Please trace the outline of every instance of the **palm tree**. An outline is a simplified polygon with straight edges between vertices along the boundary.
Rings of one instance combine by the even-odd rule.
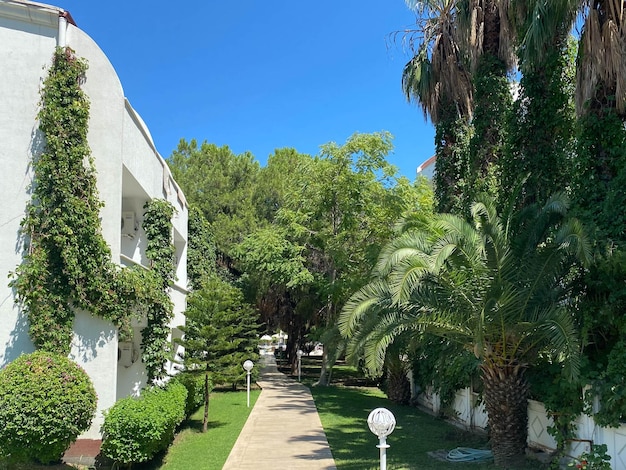
[[[410,38],[409,43],[415,54],[404,67],[402,77],[402,87],[408,101],[415,100],[423,110],[424,116],[436,124],[446,117],[446,112],[451,105],[454,114],[468,118],[472,115],[472,89],[471,76],[464,63],[456,25],[456,5],[459,0],[433,0],[421,2],[407,0],[406,4],[416,12],[416,29],[408,32]]]
[[[512,19],[517,36],[518,67],[521,73],[517,99],[514,103],[502,170],[502,184],[506,187],[514,186],[522,177],[526,179],[519,204],[543,202],[555,191],[564,191],[569,181],[569,172],[552,170],[566,168],[574,152],[574,72],[575,42],[571,34],[572,25],[576,17],[579,0],[511,0]]]
[[[579,54],[577,68],[577,80],[576,101],[578,114],[584,114],[603,108],[614,108],[623,119],[626,115],[626,38],[626,1],[620,0],[512,0],[518,15],[522,12],[522,22],[529,20],[521,35],[522,54],[520,58],[527,63],[539,61],[553,48],[554,37],[568,32],[574,24],[578,14],[582,14],[582,30],[579,43]]]
[[[518,212],[509,211],[498,217],[493,199],[482,197],[472,205],[471,221],[449,214],[440,214],[411,226],[385,247],[374,270],[372,281],[353,295],[341,311],[339,328],[349,340],[348,353],[352,359],[363,353],[367,368],[378,371],[383,363],[387,349],[397,340],[427,332],[460,342],[480,359],[485,403],[488,414],[495,462],[499,466],[515,468],[524,457],[527,434],[527,405],[528,387],[525,371],[539,355],[562,363],[569,377],[576,377],[579,365],[579,344],[572,314],[567,307],[569,288],[567,278],[578,260],[586,262],[589,258],[589,246],[579,223],[566,218],[567,203],[562,196],[554,196],[543,207],[533,206]]]
[[[414,30],[404,32],[414,56],[404,67],[402,75],[402,88],[408,101],[415,101],[422,109],[425,119],[430,119],[436,129],[435,143],[436,149],[435,193],[439,211],[459,210],[459,201],[462,197],[462,190],[467,171],[467,154],[468,126],[473,110],[473,92],[472,77],[466,64],[457,33],[456,17],[458,0],[432,0],[420,2],[406,0],[407,5],[416,13],[416,26]]]
[[[622,0],[586,0],[582,3],[588,7],[581,35],[577,73],[577,107],[580,113],[600,108],[614,108],[623,120],[626,116],[626,55],[626,2]]]
[[[416,30],[408,32],[414,55],[404,68],[402,79],[403,88],[409,100],[414,99],[419,103],[426,117],[430,117],[436,127],[436,140],[437,156],[435,178],[436,193],[439,211],[468,212],[472,194],[476,194],[475,188],[495,192],[498,156],[504,140],[503,121],[511,102],[507,74],[515,63],[512,45],[513,32],[510,26],[508,8],[510,0],[432,0],[426,1],[406,0],[407,5],[417,13]],[[472,118],[475,131],[469,148],[469,122]]]
[[[469,146],[469,187],[464,197],[467,215],[471,203],[477,195],[484,192],[496,196],[503,190],[500,181],[500,158],[503,153],[506,136],[506,128],[504,124],[512,103],[510,83],[508,75],[515,65],[515,57],[513,48],[515,32],[510,23],[509,7],[512,0],[461,0],[459,11],[459,33],[463,37],[473,76],[474,100],[473,134]]]

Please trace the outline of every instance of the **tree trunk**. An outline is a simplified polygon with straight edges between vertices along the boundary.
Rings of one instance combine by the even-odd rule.
[[[489,421],[489,428],[495,465],[504,468],[520,468],[525,459],[525,451],[527,443],[527,404],[529,387],[524,374],[526,368],[516,363],[500,365],[491,358],[486,358],[481,367],[484,387],[484,401]]]
[[[209,398],[209,377],[208,373],[209,372],[205,373],[204,388],[204,410],[203,423],[202,432],[204,433],[207,431],[208,425]]]
[[[389,362],[387,369],[386,386],[386,393],[388,397],[392,402],[400,404],[407,404],[410,402],[411,394],[410,383],[407,376],[406,369],[400,358],[395,359]]]
[[[322,365],[320,371],[320,375],[318,381],[314,384],[317,386],[329,386],[330,382],[332,370],[332,365],[334,364],[329,364],[330,359],[326,347],[324,347],[322,359]]]

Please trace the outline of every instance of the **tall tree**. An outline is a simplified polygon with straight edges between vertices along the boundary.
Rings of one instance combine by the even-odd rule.
[[[508,74],[515,66],[514,43],[514,31],[511,26],[509,12],[510,1],[506,0],[466,0],[459,3],[459,33],[464,41],[464,48],[467,52],[473,77],[474,93],[474,103],[473,134],[470,141],[469,176],[468,189],[464,195],[464,212],[468,215],[470,205],[479,193],[487,193],[497,198],[501,188],[501,159],[506,139],[506,128],[505,123],[512,104],[512,99]]]
[[[565,217],[566,204],[560,197],[553,197],[545,206],[527,208],[521,213],[510,211],[498,216],[494,199],[484,198],[472,205],[471,222],[450,214],[440,214],[405,232],[388,244],[381,254],[370,283],[353,295],[342,311],[339,324],[342,332],[350,341],[350,353],[354,357],[363,351],[368,367],[375,370],[382,366],[387,349],[396,339],[410,333],[429,332],[463,344],[481,360],[485,407],[488,413],[495,463],[504,468],[518,468],[526,447],[527,429],[527,383],[524,372],[541,353],[556,362],[567,361],[569,376],[574,377],[578,368],[578,339],[573,316],[565,304],[571,287],[567,280],[576,260],[588,261],[589,245],[579,224]]]
[[[425,113],[430,115],[437,127],[436,143],[438,162],[436,166],[436,188],[440,209],[468,214],[470,204],[476,194],[486,192],[494,195],[498,194],[500,176],[499,157],[504,145],[506,134],[503,124],[511,106],[511,97],[507,75],[514,65],[513,34],[509,20],[508,1],[488,0],[457,0],[421,2],[406,0],[407,5],[417,12],[417,46],[413,58],[403,70],[403,89],[419,101]],[[468,133],[459,117],[472,120],[473,131],[467,148]]]
[[[577,154],[572,193],[580,217],[593,228],[599,259],[586,277],[584,289],[585,295],[581,308],[584,315],[585,329],[590,332],[585,351],[596,376],[603,380],[593,380],[593,392],[602,397],[613,396],[613,391],[623,386],[621,379],[626,373],[623,358],[623,338],[626,331],[623,313],[624,296],[623,281],[626,277],[626,234],[623,229],[626,222],[626,196],[623,189],[626,182],[626,63],[626,3],[622,0],[598,0],[583,3],[587,8],[580,40],[577,68],[577,109],[580,114]],[[598,423],[616,425],[626,414],[626,404],[617,398],[604,400],[602,408],[594,417]]]
[[[620,244],[626,241],[621,224],[626,220],[625,198],[621,189],[626,179],[626,161],[624,157],[626,149],[626,74],[626,3],[622,0],[599,0],[590,2],[581,33],[577,70],[577,109],[581,115],[578,154],[573,193],[582,216],[598,230],[598,234]]]
[[[184,332],[184,338],[178,342],[185,348],[184,359],[187,370],[191,373],[204,373],[204,406],[203,433],[207,430],[209,404],[209,383],[218,384],[236,384],[246,375],[241,366],[246,359],[257,360],[258,356],[256,352],[258,331],[257,316],[252,306],[245,302],[241,291],[216,275],[205,278],[200,288],[191,293],[188,298],[188,306],[186,312],[186,325],[178,327]]]
[[[434,178],[437,207],[440,212],[457,211],[461,209],[460,203],[468,175],[467,147],[469,139],[469,128],[468,124],[473,112],[473,89],[471,73],[468,69],[457,33],[457,0],[435,0],[420,2],[407,0],[407,4],[416,14],[416,29],[408,32],[409,44],[414,54],[402,71],[402,87],[408,101],[415,100],[422,109],[425,119],[430,118],[436,129],[435,142],[436,152],[435,173]]]
[[[240,247],[240,258],[245,270],[251,278],[262,279],[258,295],[268,312],[279,319],[279,326],[289,333],[288,355],[295,367],[297,349],[303,345],[304,335],[314,327],[321,332],[333,328],[339,308],[348,296],[365,282],[369,265],[375,261],[379,249],[391,234],[391,226],[404,212],[417,206],[419,198],[426,207],[430,202],[424,193],[419,193],[417,187],[402,178],[395,178],[395,169],[386,162],[385,157],[391,149],[391,137],[388,133],[354,134],[342,145],[331,143],[324,145],[318,157],[301,156],[289,161],[297,162],[297,171],[290,174],[289,181],[284,187],[272,225],[249,236]],[[333,353],[332,343],[327,341],[325,364],[331,366]],[[283,159],[270,159],[267,165],[282,164]],[[323,373],[322,384],[329,378]]]
[[[576,51],[575,40],[569,35],[576,12],[574,1],[549,2],[545,0],[519,1],[512,0],[517,37],[518,65],[521,76],[514,105],[509,124],[508,146],[503,156],[502,173],[502,183],[504,187],[515,187],[522,181],[522,191],[519,205],[537,202],[542,203],[555,191],[566,191],[571,180],[571,164],[575,150],[575,115],[574,108],[575,68],[574,64]]]
[[[251,154],[247,153],[236,155],[226,146],[220,147],[204,142],[199,146],[195,138],[188,143],[182,138],[177,148],[170,157],[168,162],[174,177],[181,186],[189,202],[197,207],[207,220],[217,249],[218,259],[221,265],[232,268],[232,260],[231,251],[232,247],[255,229],[258,223],[253,198],[259,170],[259,165]]]

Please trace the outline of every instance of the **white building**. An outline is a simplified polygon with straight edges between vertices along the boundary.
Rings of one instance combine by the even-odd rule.
[[[0,160],[2,167],[0,179],[4,202],[0,207],[0,280],[0,336],[0,369],[23,353],[33,351],[25,316],[14,302],[15,294],[8,285],[8,274],[22,262],[22,253],[19,244],[19,229],[30,197],[28,189],[33,177],[30,165],[31,157],[42,149],[37,140],[37,117],[41,86],[57,46],[70,46],[78,56],[87,60],[89,66],[83,88],[90,100],[90,114],[88,138],[97,173],[99,197],[105,204],[101,211],[102,232],[111,249],[113,260],[121,265],[139,264],[147,265],[145,254],[146,237],[141,227],[144,202],[155,198],[166,199],[175,206],[176,214],[173,220],[173,241],[176,248],[177,284],[170,289],[176,316],[170,326],[183,325],[186,294],[187,206],[183,193],[174,181],[164,160],[157,151],[147,128],[125,97],[121,83],[110,62],[95,42],[75,25],[70,14],[59,8],[28,1],[0,0]],[[98,412],[91,429],[81,438],[99,440],[102,411],[110,407],[119,399],[138,392],[146,384],[145,371],[140,359],[140,324],[135,325],[134,343],[118,343],[117,329],[110,323],[86,313],[78,313],[75,321],[71,355],[90,375],[98,395]],[[181,332],[174,328],[171,335],[180,336]]]

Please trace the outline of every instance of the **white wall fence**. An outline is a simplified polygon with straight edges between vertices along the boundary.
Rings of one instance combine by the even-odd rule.
[[[591,444],[607,444],[607,453],[611,456],[611,465],[614,470],[626,470],[626,424],[616,428],[606,428],[598,426],[591,417],[582,414],[575,423],[577,429],[576,438],[569,443],[568,455],[577,456],[584,452],[589,451]],[[452,420],[462,427],[471,430],[485,430],[488,422],[487,414],[483,406],[478,400],[478,394],[467,388],[456,392],[455,398],[452,406],[455,416]],[[529,400],[528,411],[528,443],[530,447],[553,451],[556,447],[556,442],[547,429],[553,422],[551,418],[547,416],[545,408],[541,402]],[[438,395],[430,390],[425,390],[416,397],[419,405],[435,414],[440,413],[440,401]]]

